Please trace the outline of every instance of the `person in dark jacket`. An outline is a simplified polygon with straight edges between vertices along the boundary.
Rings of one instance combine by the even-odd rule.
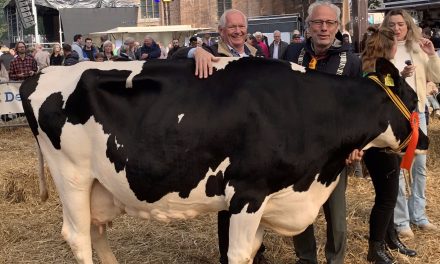
[[[179,41],[178,39],[173,39],[172,43],[172,47],[169,51],[167,55],[167,59],[171,59],[174,53],[180,48]]]
[[[77,52],[73,50],[72,49],[71,45],[65,43],[65,44],[61,45],[63,46],[64,60],[63,65],[66,66],[70,66],[75,64],[79,62],[79,56]]]
[[[308,10],[308,16],[306,19],[310,33],[310,37],[303,43],[290,44],[287,49],[283,59],[302,65],[307,68],[331,74],[359,77],[362,75],[361,60],[349,50],[349,45],[343,45],[342,34],[337,30],[340,23],[340,9],[335,5],[327,1],[313,3]],[[338,264],[343,264],[345,255],[347,230],[346,215],[346,206],[345,193],[347,181],[347,177],[346,168],[341,172],[338,185],[323,206],[325,218],[327,222],[327,241],[325,249],[325,254],[327,263]],[[293,240],[296,254],[299,259],[298,264],[310,263],[314,264],[317,263],[317,251],[313,225],[310,225],[304,232],[294,237]]]
[[[55,43],[53,46],[52,52],[50,58],[50,65],[53,66],[61,66],[64,60],[64,56],[62,52],[61,46],[59,43]]]
[[[146,35],[144,39],[144,44],[140,49],[138,57],[140,60],[144,60],[155,59],[159,58],[161,54],[161,50],[159,46],[155,42],[151,36],[147,35]]]

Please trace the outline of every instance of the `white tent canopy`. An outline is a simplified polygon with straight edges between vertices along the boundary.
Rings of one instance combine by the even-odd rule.
[[[126,37],[133,37],[137,41],[138,41],[142,44],[145,35],[149,35],[157,42],[159,42],[166,46],[171,42],[173,38],[179,39],[181,43],[188,42],[189,37],[200,31],[209,30],[211,28],[194,28],[189,25],[170,25],[168,26],[160,26],[138,27],[118,27],[105,31],[88,33],[90,34],[94,40],[99,38],[99,36],[108,35],[110,40],[114,39],[116,42],[116,46],[120,45]]]

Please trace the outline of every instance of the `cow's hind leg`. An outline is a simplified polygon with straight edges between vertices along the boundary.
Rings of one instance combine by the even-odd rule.
[[[258,211],[250,213],[247,212],[248,205],[245,206],[239,214],[232,214],[230,219],[229,240],[228,256],[229,264],[247,264],[252,263],[253,257],[261,244],[262,241],[263,231],[260,227],[260,223],[266,203],[265,200],[258,210]]]
[[[252,259],[254,259],[256,254],[260,248],[262,244],[263,240],[264,232],[264,228],[260,225],[257,230],[255,238],[253,245],[252,252]]]
[[[118,263],[108,243],[107,237],[106,226],[105,224],[97,226],[93,224],[91,226],[91,235],[93,248],[94,248],[102,264],[114,264]]]

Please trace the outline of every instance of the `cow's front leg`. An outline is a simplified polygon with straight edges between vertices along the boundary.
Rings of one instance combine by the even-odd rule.
[[[232,214],[230,219],[229,234],[229,239],[228,258],[229,264],[252,264],[253,259],[262,242],[263,234],[263,230],[260,223],[266,203],[266,199],[256,212],[247,212],[248,205],[245,205],[241,212],[237,214]]]

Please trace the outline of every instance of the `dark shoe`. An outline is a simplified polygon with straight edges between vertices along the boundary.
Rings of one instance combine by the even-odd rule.
[[[398,236],[396,231],[391,232],[393,233],[387,235],[385,239],[385,241],[389,249],[393,250],[397,250],[400,253],[410,257],[413,257],[417,255],[417,252],[414,250],[407,248],[400,240]]]
[[[378,242],[376,241],[369,241],[369,248],[367,258],[368,261],[377,264],[393,264],[395,263],[393,258],[392,257],[388,252],[383,241]]]

